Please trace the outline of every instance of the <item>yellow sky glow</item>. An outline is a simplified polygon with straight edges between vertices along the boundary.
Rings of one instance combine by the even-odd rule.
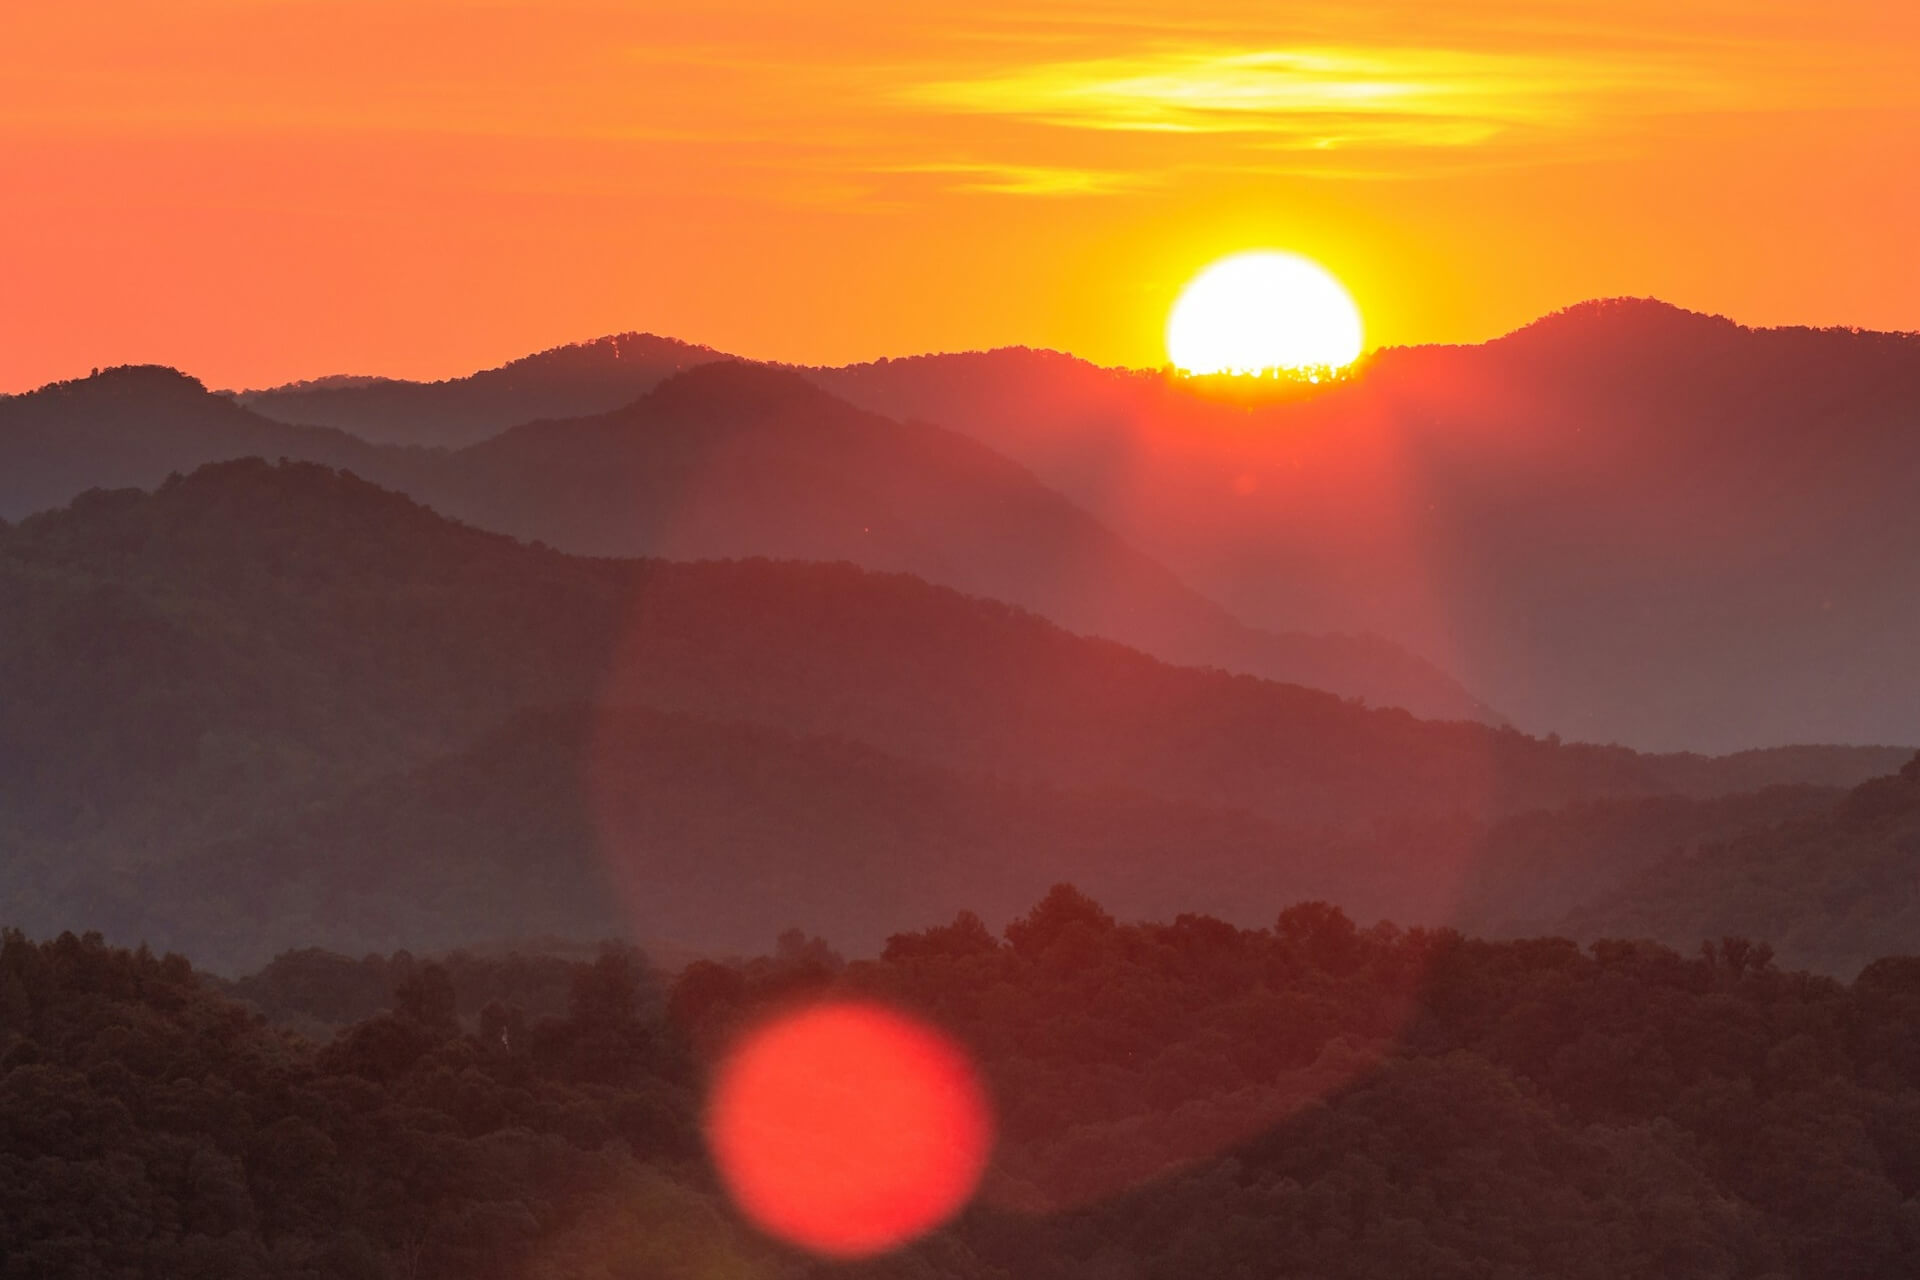
[[[1170,52],[1146,58],[1040,65],[982,79],[921,86],[909,95],[913,100],[937,107],[1021,117],[1066,127],[1194,133],[1260,134],[1270,139],[1325,136],[1332,130],[1366,138],[1376,126],[1394,145],[1457,145],[1485,140],[1503,126],[1565,121],[1577,113],[1579,98],[1630,88],[1631,72],[1547,59],[1441,50],[1353,49],[1280,49],[1248,51]]]
[[[1521,0],[1173,3],[1113,0],[1033,6],[765,0],[486,0],[24,0],[0,10],[0,280],[0,389],[16,390],[117,359],[163,359],[232,385],[346,370],[443,377],[561,341],[637,327],[759,356],[817,362],[1021,342],[1067,349],[1106,363],[1157,365],[1165,313],[1182,284],[1209,261],[1244,248],[1288,248],[1323,262],[1353,289],[1375,344],[1481,339],[1586,296],[1645,293],[1745,320],[1920,329],[1920,165],[1920,7],[1903,0]]]

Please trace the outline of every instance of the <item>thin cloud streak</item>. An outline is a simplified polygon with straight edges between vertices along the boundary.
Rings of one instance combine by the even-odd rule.
[[[883,172],[910,175],[947,175],[958,179],[945,187],[950,191],[989,194],[1053,197],[1109,194],[1138,189],[1151,181],[1142,175],[1049,166],[949,162],[900,165],[887,168]]]
[[[1512,128],[1571,128],[1634,97],[1633,110],[1703,104],[1713,96],[1712,86],[1701,79],[1646,65],[1433,49],[1287,48],[1237,51],[1175,50],[1132,57],[1038,64],[963,80],[944,80],[913,86],[902,96],[927,110],[1012,117],[1063,128],[1175,134],[1238,134],[1288,138],[1305,147],[1367,145],[1455,147],[1483,143]]]

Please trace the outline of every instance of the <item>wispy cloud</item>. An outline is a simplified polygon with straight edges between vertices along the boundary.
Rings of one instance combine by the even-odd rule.
[[[886,170],[892,173],[950,176],[948,189],[952,191],[1012,195],[1058,197],[1108,194],[1142,186],[1146,180],[1140,175],[1065,167],[959,162],[932,162],[892,166]]]
[[[1005,116],[1068,128],[1177,134],[1244,134],[1289,146],[1324,147],[1364,145],[1456,147],[1482,143],[1509,129],[1573,124],[1628,91],[1641,95],[1664,79],[1641,67],[1531,55],[1432,49],[1279,48],[1254,50],[1176,49],[1130,57],[1034,64],[969,78],[922,83],[905,90],[907,100],[935,110]]]

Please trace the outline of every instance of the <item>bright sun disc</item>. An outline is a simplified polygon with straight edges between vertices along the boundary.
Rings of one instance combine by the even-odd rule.
[[[1232,255],[1209,266],[1187,285],[1172,309],[1167,326],[1168,356],[1175,367],[1190,374],[1248,374],[1274,370],[1337,368],[1350,364],[1362,350],[1362,326],[1358,309],[1340,281],[1315,262],[1290,252],[1258,251]]]

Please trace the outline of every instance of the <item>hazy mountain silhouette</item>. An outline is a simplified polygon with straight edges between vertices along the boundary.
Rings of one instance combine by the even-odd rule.
[[[383,378],[333,377],[238,393],[234,399],[270,418],[289,423],[340,428],[371,441],[404,445],[459,446],[474,443],[510,426],[542,418],[572,417],[604,412],[626,404],[678,371],[728,357],[712,349],[646,333],[626,333],[554,348],[461,378],[425,383]]]
[[[207,462],[248,455],[293,457],[355,469],[371,466],[380,453],[360,439],[337,430],[285,425],[256,415],[209,391],[195,378],[161,366],[125,366],[98,371],[91,377],[52,384],[27,394],[0,397],[0,518],[11,519],[66,503],[88,488],[155,487],[171,472],[191,470]]]
[[[1376,632],[1433,658],[1525,727],[1645,746],[1723,749],[1792,740],[1873,742],[1910,739],[1920,721],[1920,597],[1907,588],[1920,568],[1919,337],[1834,330],[1752,329],[1645,300],[1586,303],[1483,346],[1386,349],[1334,385],[1233,391],[1021,350],[887,361],[809,375],[839,395],[884,413],[963,429],[1032,469],[1104,522],[1256,626]]]
[[[1072,791],[968,775],[892,758],[863,745],[638,709],[526,712],[464,752],[348,794],[315,812],[183,856],[160,891],[144,895],[104,925],[170,947],[195,939],[209,962],[242,969],[300,941],[352,951],[461,945],[503,930],[513,936],[682,938],[708,951],[751,951],[796,921],[858,953],[875,954],[898,919],[946,919],[965,901],[994,919],[1011,918],[1064,874],[1082,878],[1119,902],[1148,901],[1240,915],[1250,906],[1341,893],[1350,877],[1322,856],[1323,846],[1251,815],[1173,803],[1123,791]],[[584,781],[593,774],[618,776],[617,792],[596,805]]]
[[[1710,797],[1670,795],[1602,799],[1510,817],[1483,829],[1462,830],[1460,895],[1447,916],[1460,929],[1489,936],[1538,938],[1566,930],[1568,916],[1614,898],[1653,868],[1668,861],[1692,859],[1716,844],[1787,821],[1825,815],[1848,794],[1845,788],[1796,784]],[[1690,951],[1705,935],[1683,930],[1659,939]],[[1584,942],[1600,935],[1580,932],[1570,936]],[[1920,948],[1920,932],[1904,945]],[[1737,892],[1737,883],[1730,881],[1722,891]]]
[[[0,516],[52,505],[93,484],[148,486],[205,462],[246,455],[283,456],[342,465],[476,524],[583,553],[691,558],[752,555],[847,561],[904,572],[1039,611],[1074,630],[1120,639],[1178,663],[1216,666],[1307,685],[1436,718],[1496,718],[1443,671],[1373,637],[1262,633],[1240,623],[1016,466],[969,439],[938,428],[899,425],[840,403],[792,373],[717,361],[672,379],[614,414],[525,425],[461,451],[374,446],[335,430],[291,427],[267,420],[166,369],[119,370],[0,402],[0,462],[11,462]]]
[[[1643,868],[1612,894],[1569,911],[1556,926],[1577,936],[1629,936],[1688,941],[1733,936],[1767,940],[1785,960],[1849,977],[1880,955],[1914,953],[1920,932],[1920,756],[1895,774],[1863,783],[1825,812],[1761,826],[1666,857]]]
[[[851,408],[794,373],[725,361],[675,376],[635,403],[606,415],[524,425],[452,456],[405,486],[452,516],[579,553],[695,559],[761,555],[853,563],[872,569],[903,572],[1039,612],[1074,631],[1117,639],[1178,664],[1219,666],[1400,707],[1430,718],[1493,718],[1443,671],[1373,637],[1264,633],[1246,626],[1116,537],[1026,471],[971,440],[940,428],[898,423]]]
[[[796,921],[856,954],[875,954],[897,919],[947,919],[963,902],[989,920],[1011,919],[1050,885],[1067,879],[1120,911],[1137,902],[1257,925],[1283,903],[1333,900],[1361,917],[1455,925],[1498,936],[1648,936],[1684,949],[1727,934],[1780,939],[1783,958],[1849,978],[1868,957],[1920,947],[1920,924],[1903,889],[1883,902],[1872,937],[1809,947],[1809,935],[1832,933],[1832,894],[1862,895],[1882,877],[1852,880],[1859,861],[1888,856],[1887,840],[1856,842],[1830,866],[1797,865],[1781,871],[1772,913],[1758,920],[1741,898],[1747,878],[1720,847],[1794,821],[1823,821],[1848,792],[1801,785],[1704,798],[1668,795],[1587,801],[1483,824],[1433,820],[1366,832],[1303,831],[1245,811],[1163,800],[1137,790],[1064,788],[957,771],[889,756],[863,744],[636,708],[571,708],[521,713],[468,749],[354,791],[297,817],[184,854],[165,884],[101,923],[165,947],[196,940],[208,961],[240,969],[291,945],[317,942],[349,952],[460,945],[503,931],[519,936],[672,938],[710,950],[750,951]],[[1662,896],[1662,877],[1705,856],[1688,891]],[[1625,917],[1626,935],[1610,923],[1627,902],[1651,918]],[[1794,889],[1818,885],[1817,899],[1795,903]],[[594,776],[617,784],[596,795]]]
[[[1911,428],[1911,406],[1920,400],[1920,337],[1836,330],[1752,329],[1644,299],[1586,302],[1483,345],[1385,349],[1330,386],[1235,386],[1096,367],[1060,354],[1019,349],[889,360],[807,374],[835,394],[891,418],[932,422],[967,433],[1029,469],[1111,530],[1256,629],[1379,636],[1436,663],[1525,728],[1648,747],[1728,750],[1787,741],[1903,741],[1920,725],[1920,677],[1905,656],[1920,645],[1920,599],[1904,588],[1920,563],[1920,437]],[[570,413],[580,403],[552,393],[517,402],[534,417]],[[476,437],[499,422],[468,412],[461,429]]]
[[[1370,825],[1460,821],[1610,795],[1723,792],[1794,779],[1809,768],[1861,778],[1888,769],[1885,753],[1812,751],[1718,761],[1547,743],[1482,725],[1429,723],[1310,690],[1164,664],[997,603],[850,566],[757,561],[690,563],[577,559],[453,523],[398,495],[324,468],[245,461],[208,467],[153,492],[99,492],[0,532],[0,704],[0,813],[8,848],[6,895],[18,919],[35,927],[111,922],[160,931],[163,908],[206,923],[183,872],[221,848],[262,850],[252,875],[358,893],[303,866],[334,839],[348,869],[362,840],[431,899],[390,917],[417,924],[434,913],[471,939],[524,933],[502,917],[550,844],[576,868],[524,906],[545,927],[571,901],[595,795],[657,823],[647,841],[686,868],[730,845],[731,865],[777,887],[805,868],[872,878],[859,859],[899,859],[902,868],[833,918],[842,927],[913,879],[979,875],[953,905],[998,900],[1009,879],[1054,864],[1103,868],[1104,883],[1153,887],[1191,875],[1199,896],[1307,880],[1394,878],[1438,901],[1447,868],[1421,866],[1421,847]],[[626,736],[613,709],[600,774],[532,769],[543,728],[500,728],[530,709],[586,706],[671,712]],[[327,917],[326,897],[288,908],[308,922]],[[743,918],[701,917],[731,938]],[[1380,855],[1342,866],[1349,847]]]

